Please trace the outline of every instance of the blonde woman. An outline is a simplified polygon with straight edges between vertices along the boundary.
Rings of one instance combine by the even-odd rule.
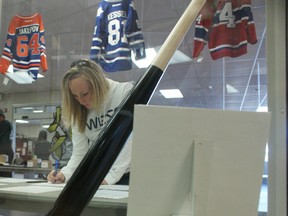
[[[100,65],[91,60],[83,59],[72,63],[70,68],[65,74],[62,80],[62,117],[67,128],[72,126],[72,133],[73,153],[68,163],[59,172],[51,171],[47,177],[48,181],[55,183],[62,183],[67,181],[72,175],[91,145],[105,125],[110,119],[120,104],[127,94],[133,87],[132,83],[127,82],[121,83],[106,78]],[[102,184],[129,184],[129,176],[131,156],[131,138],[126,142],[118,157],[103,181]]]

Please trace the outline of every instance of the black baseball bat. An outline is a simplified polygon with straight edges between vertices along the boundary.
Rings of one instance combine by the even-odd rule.
[[[79,216],[86,206],[90,201],[101,184],[101,183],[109,171],[130,134],[132,132],[134,107],[135,104],[147,104],[163,74],[171,58],[183,39],[198,14],[203,6],[206,0],[193,0],[188,6],[165,41],[155,58],[141,79],[137,83],[121,104],[118,110],[102,131],[85,156],[60,194],[51,208],[46,215],[51,216],[57,216],[61,215],[70,216]]]

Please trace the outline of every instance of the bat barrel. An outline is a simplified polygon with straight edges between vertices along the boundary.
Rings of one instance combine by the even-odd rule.
[[[151,64],[155,66],[156,66],[164,71],[172,57],[175,52],[179,46],[187,32],[196,18],[201,9],[204,5],[206,1],[207,0],[192,0],[191,2],[178,21],[160,49],[157,55]]]

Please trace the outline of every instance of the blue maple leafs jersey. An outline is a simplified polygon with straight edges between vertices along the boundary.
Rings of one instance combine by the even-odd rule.
[[[116,1],[102,0],[98,6],[96,21],[90,54],[90,58],[100,64],[106,72],[112,72],[132,69],[131,50],[135,56],[135,59],[146,58],[145,49],[145,45],[138,17],[137,11],[136,11],[132,0],[122,0]]]

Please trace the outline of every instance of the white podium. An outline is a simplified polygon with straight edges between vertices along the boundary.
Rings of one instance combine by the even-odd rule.
[[[261,187],[266,143],[268,139],[270,123],[270,113],[265,113],[230,111],[201,109],[136,105],[135,108],[133,130],[132,162],[127,216],[164,216],[173,215],[206,216],[257,216],[259,198]]]

